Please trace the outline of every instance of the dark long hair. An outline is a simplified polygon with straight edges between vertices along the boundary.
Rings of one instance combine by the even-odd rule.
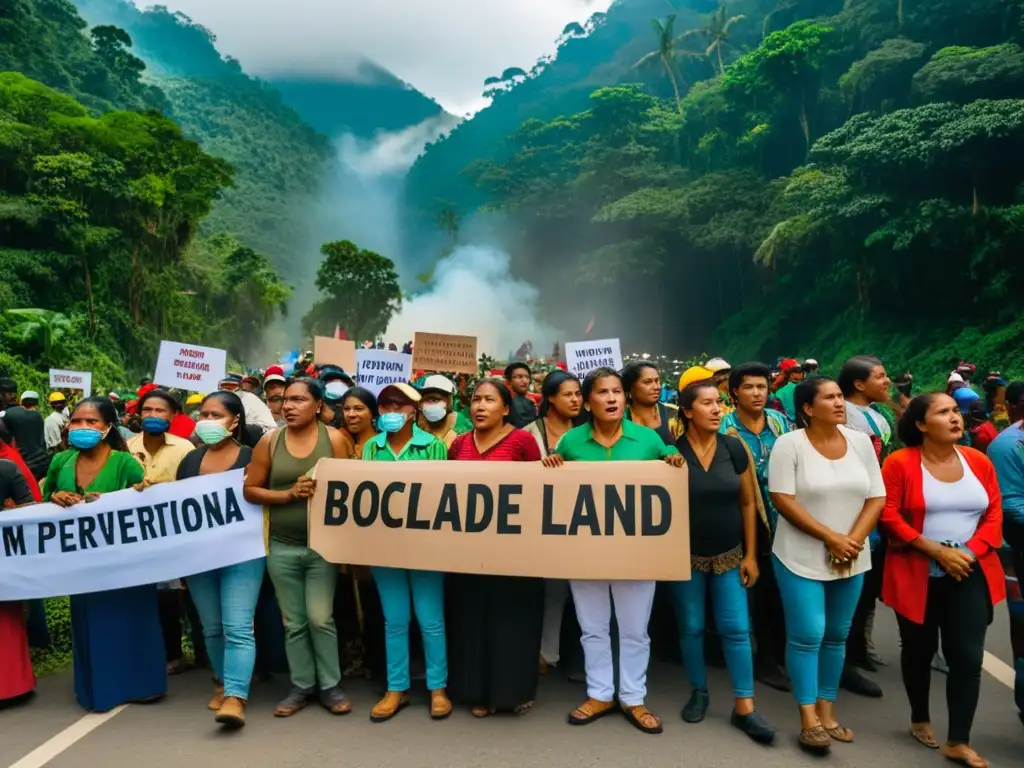
[[[502,402],[505,407],[511,409],[512,397],[510,390],[504,381],[495,377],[488,377],[478,380],[473,388],[470,398],[470,401],[481,386],[488,385],[494,387],[497,391]],[[511,417],[511,412],[504,417],[504,423],[508,423]],[[526,367],[521,364],[516,367]]]
[[[906,447],[920,447],[923,443],[925,437],[917,424],[924,422],[928,411],[936,395],[941,393],[930,392],[917,395],[909,402],[898,420],[896,427],[897,437]]]
[[[863,355],[858,355],[847,360],[841,368],[837,378],[837,383],[845,398],[848,398],[856,392],[855,382],[866,381],[871,375],[872,370],[876,367],[884,365],[878,357]]]
[[[550,399],[557,396],[562,384],[568,381],[575,381],[578,385],[579,381],[576,376],[556,367],[548,373],[543,380],[541,386],[541,400],[538,410],[538,414],[539,418],[544,418],[550,410]]]
[[[684,434],[688,428],[690,419],[684,414],[684,409],[692,409],[693,406],[701,390],[708,388],[718,391],[718,388],[712,379],[706,379],[688,384],[679,394],[678,401],[678,417],[683,427]]]
[[[231,436],[238,444],[248,445],[248,435],[245,418],[244,406],[240,398],[236,393],[224,390],[220,390],[207,395],[203,400],[201,405],[212,399],[218,400],[230,414],[238,418],[238,423]]]
[[[660,378],[660,371],[657,365],[651,362],[643,360],[629,362],[621,371],[621,379],[626,396],[628,401],[631,401],[631,392],[636,383],[640,380],[643,370],[649,368],[658,373]]]
[[[378,411],[376,398],[371,391],[360,386],[356,386],[351,388],[345,393],[341,399],[338,410],[343,412],[346,401],[351,398],[359,400],[363,405],[367,407],[371,414],[371,423],[376,429],[376,424],[378,417]]]
[[[169,406],[174,414],[181,412],[181,407],[180,402],[177,397],[166,390],[162,389],[154,389],[147,392],[138,399],[136,412],[141,416],[142,411],[145,404],[148,400],[154,398],[164,400]]]
[[[813,408],[813,403],[821,386],[826,383],[836,383],[832,378],[824,376],[815,376],[799,383],[794,390],[794,404],[796,427],[805,429],[811,422],[804,412],[804,406],[810,404]]]
[[[119,423],[116,409],[110,399],[106,397],[97,396],[84,399],[78,402],[72,410],[70,419],[79,408],[86,405],[95,408],[105,423],[111,427],[104,440],[113,450],[127,452],[128,448],[124,438],[118,428]]]

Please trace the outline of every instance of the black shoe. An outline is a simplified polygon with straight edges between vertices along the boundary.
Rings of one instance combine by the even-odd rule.
[[[767,662],[763,664],[755,666],[755,678],[760,682],[776,690],[783,692],[787,692],[791,691],[791,686],[788,678],[785,672],[778,665],[773,662]]]
[[[700,723],[704,718],[709,705],[709,695],[707,691],[694,690],[688,702],[683,708],[681,712],[681,718],[688,723]]]
[[[844,670],[841,678],[840,685],[842,688],[857,695],[872,698],[882,698],[883,692],[879,685],[873,681],[865,677],[852,667]]]
[[[854,663],[855,666],[865,671],[874,673],[878,671],[878,667],[870,658],[866,657],[865,658],[858,660]]]
[[[733,710],[730,719],[731,724],[745,733],[753,740],[758,743],[768,745],[773,743],[775,736],[775,729],[771,726],[755,711],[746,715],[739,715]]]

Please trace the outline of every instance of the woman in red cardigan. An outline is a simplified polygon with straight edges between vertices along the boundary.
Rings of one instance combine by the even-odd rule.
[[[928,748],[939,748],[929,717],[930,662],[937,648],[940,633],[948,667],[947,694],[949,726],[947,742],[940,748],[943,756],[973,768],[987,768],[988,763],[970,747],[970,733],[978,701],[986,630],[993,617],[992,606],[1005,598],[1004,576],[997,552],[1002,542],[1002,514],[1000,492],[993,465],[983,453],[957,444],[964,432],[964,421],[953,398],[943,393],[921,394],[911,401],[896,427],[900,439],[907,447],[888,456],[882,471],[888,496],[881,520],[890,542],[882,586],[882,600],[896,611],[902,645],[901,670],[911,707],[911,735]]]

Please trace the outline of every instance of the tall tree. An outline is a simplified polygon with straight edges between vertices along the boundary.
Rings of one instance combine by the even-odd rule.
[[[677,39],[682,40],[694,37],[702,38],[708,43],[704,54],[709,57],[714,53],[716,57],[719,74],[724,74],[724,66],[723,49],[735,48],[735,44],[731,40],[731,30],[733,26],[747,18],[742,14],[729,16],[727,0],[720,0],[716,11],[710,16],[707,27],[692,29],[685,32]]]
[[[642,56],[634,65],[635,69],[651,65],[655,61],[659,62],[669,79],[673,89],[677,110],[682,113],[680,85],[681,75],[678,69],[676,39],[674,32],[674,27],[676,18],[676,14],[669,14],[663,22],[659,19],[652,19],[651,24],[658,42],[658,48]]]

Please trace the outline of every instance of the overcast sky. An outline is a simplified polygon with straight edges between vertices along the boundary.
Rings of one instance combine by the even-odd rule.
[[[361,52],[442,104],[449,111],[458,115],[481,108],[486,102],[481,96],[484,78],[499,74],[508,66],[530,67],[541,55],[555,50],[554,42],[568,21],[584,22],[591,13],[606,10],[612,0],[285,0],[161,0],[169,7],[183,12],[216,33],[221,53],[237,57],[248,72],[259,75],[293,72],[333,73],[351,68],[353,50]],[[156,0],[136,0],[143,7]]]

